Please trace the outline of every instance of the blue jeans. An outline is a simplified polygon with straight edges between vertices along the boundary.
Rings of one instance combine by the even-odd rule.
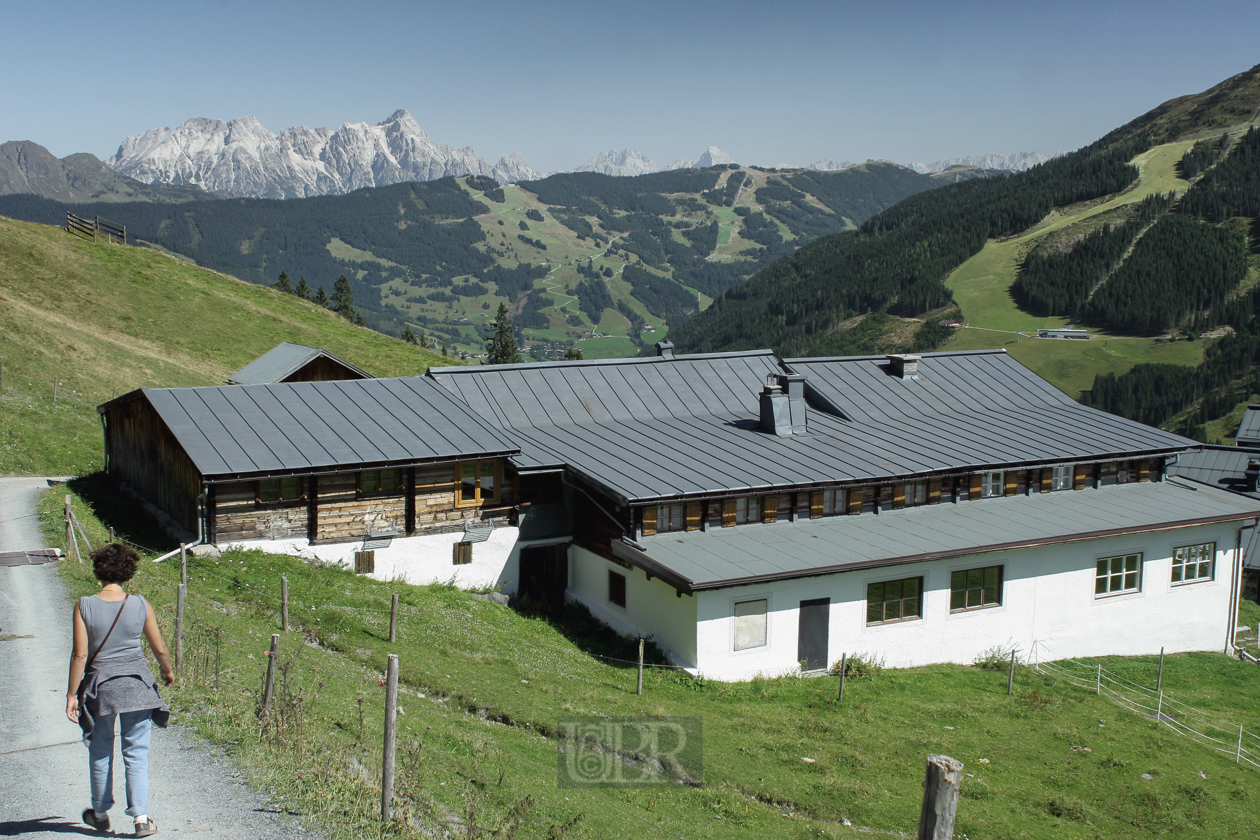
[[[92,808],[99,812],[108,812],[113,805],[113,769],[115,722],[119,721],[121,728],[121,743],[125,772],[128,808],[125,813],[132,817],[147,814],[148,785],[148,758],[152,728],[152,710],[143,710],[115,715],[104,715],[94,720],[94,727],[89,739],[89,748]]]

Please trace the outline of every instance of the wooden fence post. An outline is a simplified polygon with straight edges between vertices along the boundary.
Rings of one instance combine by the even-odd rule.
[[[389,632],[389,641],[392,645],[397,639],[397,618],[399,597],[397,593],[393,593],[391,600],[391,608]]]
[[[180,549],[181,571],[181,584],[186,586],[187,582],[187,560],[185,543],[180,542]]]
[[[1160,660],[1157,681],[1157,693],[1162,693],[1162,675],[1164,668],[1165,647],[1161,646]]]
[[[270,650],[267,655],[268,659],[261,716],[265,718],[269,715],[274,686],[274,678],[279,640],[279,634],[272,634]]]
[[[54,405],[57,401],[58,397],[59,383],[59,379],[55,377],[54,382],[53,399]]]
[[[109,541],[112,545],[115,541],[115,536],[113,526],[109,526],[108,530],[109,536]]]
[[[82,557],[76,540],[73,532],[72,513],[72,495],[66,494],[64,504],[65,534],[66,554],[69,555],[70,550],[73,545],[78,562],[82,564]]]
[[[918,835],[918,840],[952,840],[963,764],[949,756],[932,754],[927,757],[924,792]]]
[[[1016,663],[1016,652],[1013,648],[1011,655],[1010,668],[1008,676],[1008,696],[1011,696],[1013,692],[1013,680]]]
[[[289,589],[287,576],[281,576],[281,600],[282,604],[281,617],[282,632],[287,633],[289,620]]]
[[[640,637],[638,648],[638,667],[636,695],[642,695],[643,691],[644,659],[644,649],[645,645],[644,640]]]
[[[177,675],[182,676],[184,640],[184,617],[187,586],[186,582],[179,585],[177,591],[177,600],[175,642],[175,668]]]
[[[840,684],[838,696],[838,701],[842,701],[844,693],[847,665],[847,654],[842,654],[840,670]]]
[[[390,653],[387,666],[382,777],[381,820],[387,823],[391,818],[391,811],[395,774],[397,704],[398,684],[398,656]]]
[[[1101,695],[1101,665],[1098,663],[1096,673],[1096,694]]]

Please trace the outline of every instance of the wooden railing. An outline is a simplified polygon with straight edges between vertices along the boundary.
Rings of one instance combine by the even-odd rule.
[[[126,231],[124,226],[98,216],[78,214],[68,211],[66,231],[73,233],[92,237],[94,241],[101,237],[112,243],[120,242],[126,245]]]

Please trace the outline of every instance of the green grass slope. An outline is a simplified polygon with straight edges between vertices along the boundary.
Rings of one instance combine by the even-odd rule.
[[[284,340],[323,348],[378,376],[422,374],[431,364],[450,364],[451,360],[354,325],[329,311],[287,295],[189,265],[148,249],[98,244],[71,235],[58,228],[0,218],[0,365],[4,369],[0,396],[0,474],[81,474],[102,467],[101,428],[95,405],[138,387],[174,387],[224,384],[229,374]]]
[[[1252,836],[1260,772],[1091,693],[1021,666],[1011,698],[1006,695],[1006,671],[962,666],[930,666],[849,679],[840,703],[837,678],[786,678],[719,685],[660,668],[648,668],[643,696],[635,695],[631,645],[577,612],[543,613],[508,609],[443,586],[417,587],[380,582],[259,552],[227,552],[221,559],[190,559],[185,651],[188,664],[178,687],[165,692],[179,722],[224,745],[283,806],[324,827],[331,837],[710,838],[912,836],[918,820],[925,755],[943,752],[965,762],[956,836],[1004,838],[1219,838]],[[704,786],[576,789],[556,786],[556,724],[561,715],[699,716],[703,724]],[[1165,692],[1255,733],[1260,696],[1256,667],[1214,653],[1170,655],[1163,673]],[[382,831],[377,823],[384,668],[389,652],[400,657],[398,821]],[[100,479],[71,484],[96,510],[78,499],[76,511],[98,545],[107,522],[140,543],[155,540]],[[291,631],[281,639],[276,705],[271,725],[255,717],[270,634],[279,632],[279,576],[289,580]],[[169,643],[179,566],[146,563],[131,588],[152,600]],[[1153,685],[1158,657],[1099,660],[1104,667],[1142,685]],[[62,486],[47,492],[41,509],[50,546],[59,544]],[[92,591],[88,567],[66,560],[61,566],[73,598]],[[396,591],[401,601],[397,644],[388,643],[389,602]],[[1242,620],[1255,621],[1260,614],[1249,606]]]

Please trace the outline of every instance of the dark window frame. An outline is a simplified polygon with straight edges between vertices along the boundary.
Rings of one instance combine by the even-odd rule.
[[[383,468],[372,470],[363,470],[356,474],[356,496],[360,499],[404,495],[406,488],[406,470],[402,468]],[[388,489],[382,489],[382,478],[384,473],[395,473],[397,480],[396,487],[392,486]],[[374,480],[365,480],[370,476],[375,476]],[[365,489],[365,484],[374,485]]]
[[[627,597],[626,599],[626,592],[627,576],[620,573],[612,569],[608,569],[608,601],[612,604],[626,610]]]
[[[950,613],[960,613],[1003,606],[1004,598],[1004,563],[989,566],[968,568],[952,571],[950,575]],[[986,590],[993,589],[995,593],[994,600],[987,600]],[[972,603],[972,593],[978,593],[978,602]],[[958,575],[963,575],[962,588],[959,587]],[[962,604],[958,606],[958,595],[962,593]]]
[[[255,506],[259,509],[269,509],[301,506],[307,502],[307,486],[304,478],[295,476],[285,476],[280,478],[270,479],[259,479],[254,482],[255,496]],[[285,482],[296,482],[296,495],[285,497],[284,492]],[[264,498],[264,485],[275,485],[276,498]]]
[[[867,583],[867,626],[881,625],[923,619],[923,575],[892,580]],[[912,582],[916,585],[917,591],[912,595],[905,595],[905,585]],[[872,619],[872,608],[875,604],[880,607],[880,618]],[[888,604],[897,604],[897,615],[890,618]],[[906,603],[913,601],[916,611],[912,613],[907,612]],[[892,598],[887,597],[890,591],[896,585],[897,596]],[[878,590],[879,601],[872,600],[872,595]]]

